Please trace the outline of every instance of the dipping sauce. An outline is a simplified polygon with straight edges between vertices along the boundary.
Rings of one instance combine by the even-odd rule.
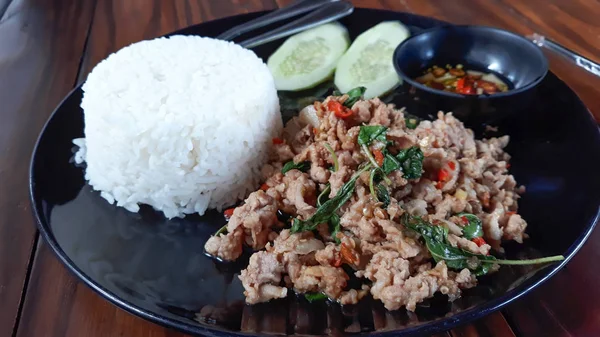
[[[454,67],[448,64],[444,67],[434,66],[426,70],[422,76],[416,78],[415,80],[422,84],[435,89],[463,94],[475,95],[488,94],[488,95],[500,92],[506,92],[509,86],[497,76],[492,73],[487,73],[465,69],[460,63]]]

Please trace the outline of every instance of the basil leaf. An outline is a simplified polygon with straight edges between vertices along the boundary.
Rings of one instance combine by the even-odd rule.
[[[401,169],[403,173],[403,177],[407,179],[416,179],[421,177],[422,173],[422,165],[424,157],[420,147],[414,146],[410,148],[402,150],[395,156],[388,153],[385,157],[382,168],[386,175],[396,170]]]
[[[328,299],[327,295],[326,295],[322,293],[305,293],[304,295],[307,300],[312,303],[314,302]]]
[[[403,173],[403,177],[407,179],[416,179],[421,177],[423,170],[423,162],[424,156],[422,151],[418,146],[414,146],[407,149],[402,150],[396,155],[396,159],[401,163],[401,168]]]
[[[463,233],[463,237],[470,240],[476,238],[483,237],[482,221],[476,216],[472,214],[468,213],[459,213],[457,216],[461,218],[465,218],[468,222],[468,224],[462,228]]]
[[[344,103],[344,106],[350,108],[359,100],[360,100],[366,91],[366,87],[359,86],[347,92],[348,98]]]
[[[401,165],[400,161],[395,157],[389,153],[385,155],[384,160],[382,167],[382,169],[386,175],[396,170],[400,169]]]
[[[453,246],[447,241],[448,229],[442,226],[435,226],[424,220],[418,217],[405,214],[401,220],[404,226],[420,234],[423,238],[429,251],[436,262],[444,261],[448,267],[452,269],[461,270],[466,268],[471,270],[477,276],[488,274],[492,264],[497,260],[494,256],[488,255],[475,254]]]
[[[358,144],[362,146],[368,146],[372,142],[376,140],[382,141],[386,142],[386,135],[387,127],[379,125],[368,125],[366,126],[361,126],[358,137]]]
[[[453,246],[447,241],[448,229],[442,226],[435,226],[419,217],[404,214],[400,222],[407,228],[420,234],[425,241],[427,247],[436,262],[444,261],[448,267],[456,270],[469,269],[477,276],[486,275],[492,268],[493,264],[506,265],[527,265],[563,261],[565,256],[560,255],[528,260],[502,260],[490,255],[484,255],[472,253]]]
[[[378,201],[383,203],[382,208],[386,208],[389,206],[390,202],[390,197],[389,193],[387,189],[383,184],[379,184],[378,186],[377,184],[376,192]]]
[[[363,172],[371,168],[369,164],[355,173],[353,177],[340,188],[335,197],[332,198],[323,203],[310,218],[306,220],[302,220],[295,218],[292,223],[291,232],[295,233],[314,230],[320,223],[328,223],[332,216],[336,211],[350,199],[354,191],[356,181]]]
[[[340,218],[338,214],[334,213],[331,217],[329,221],[329,224],[330,234],[335,242],[340,245],[341,241],[338,237],[337,239],[337,234],[341,229]]]
[[[292,161],[288,161],[283,167],[281,171],[283,175],[284,174],[293,169],[297,169],[303,172],[305,172],[309,171],[311,166],[311,162],[309,161],[304,161],[297,164],[296,164]]]

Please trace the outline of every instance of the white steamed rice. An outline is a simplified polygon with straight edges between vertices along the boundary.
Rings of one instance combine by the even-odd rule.
[[[169,218],[195,213],[203,214],[207,208],[221,209],[234,203],[256,188],[259,181],[261,167],[267,160],[271,140],[282,131],[282,123],[274,81],[267,67],[253,52],[229,42],[194,36],[172,36],[133,44],[118,51],[97,65],[89,75],[83,87],[84,93],[81,105],[84,111],[85,127],[85,138],[72,141],[81,148],[76,155],[76,161],[87,163],[85,176],[91,186],[107,200],[136,213],[140,204],[147,204],[162,212]]]

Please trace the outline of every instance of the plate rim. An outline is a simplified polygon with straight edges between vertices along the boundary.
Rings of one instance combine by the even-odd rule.
[[[254,333],[227,330],[219,326],[187,323],[150,311],[121,298],[117,295],[99,284],[89,277],[73,262],[56,241],[51,229],[42,216],[36,205],[34,173],[35,161],[39,146],[49,124],[63,105],[73,94],[82,89],[83,81],[71,89],[53,110],[38,135],[30,159],[28,177],[29,200],[31,204],[31,211],[35,220],[36,226],[45,242],[66,268],[88,287],[104,299],[121,309],[155,324],[193,335],[206,334],[217,336],[273,336],[272,334]],[[586,242],[600,220],[600,205],[598,205],[596,212],[584,230],[565,252],[565,259],[559,264],[552,265],[549,273],[539,279],[521,284],[496,298],[464,310],[449,317],[440,318],[425,324],[393,330],[379,331],[351,334],[358,336],[382,336],[407,335],[413,333],[439,333],[484,317],[521,298],[551,278],[567,264],[579,251]],[[249,20],[272,11],[269,10],[233,15],[188,26],[163,35],[168,36],[178,34],[190,29],[209,23],[217,24],[222,21],[244,18]],[[406,12],[381,9],[355,7],[355,13],[391,13],[408,15],[443,24],[452,24],[447,22],[430,17]],[[547,76],[553,76],[565,85],[577,99],[577,104],[586,111],[590,123],[596,124],[596,131],[600,135],[600,126],[595,120],[591,112],[574,90],[549,69]]]

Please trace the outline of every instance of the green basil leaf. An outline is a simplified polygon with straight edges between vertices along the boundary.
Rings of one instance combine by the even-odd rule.
[[[472,214],[468,213],[459,213],[457,216],[461,218],[465,218],[468,222],[468,224],[462,228],[463,233],[463,237],[470,240],[476,238],[483,237],[482,221],[476,216]]]
[[[304,161],[297,164],[296,164],[292,161],[290,161],[285,164],[284,165],[281,171],[283,175],[284,174],[293,169],[297,169],[303,172],[305,172],[309,171],[311,166],[311,162],[309,161]]]
[[[401,163],[401,168],[403,173],[403,177],[407,179],[415,179],[420,178],[423,172],[423,162],[424,156],[422,151],[418,146],[414,146],[407,149],[402,150],[396,155],[396,159]]]
[[[420,234],[425,241],[427,247],[436,262],[444,261],[449,268],[458,270],[469,269],[477,276],[485,275],[490,272],[494,264],[507,265],[527,265],[563,261],[565,256],[560,255],[528,260],[502,260],[490,255],[475,254],[453,246],[447,241],[448,229],[442,226],[435,226],[419,217],[406,214],[401,218],[401,223],[407,228]]]
[[[328,299],[327,295],[326,295],[322,293],[305,293],[304,295],[307,300],[312,303],[318,301],[320,301]]]
[[[363,172],[371,168],[369,164],[355,173],[350,180],[343,185],[337,193],[336,196],[323,203],[310,218],[306,220],[294,219],[292,223],[291,232],[294,233],[314,230],[320,223],[328,223],[333,214],[350,199],[354,191],[356,181]]]
[[[341,244],[341,239],[337,238],[337,234],[341,229],[340,218],[338,214],[334,213],[331,217],[329,221],[329,228],[331,235],[333,239],[337,244]]]
[[[372,142],[376,140],[386,142],[386,135],[387,127],[379,125],[368,125],[366,126],[361,126],[358,137],[358,144],[362,146],[368,146]]]
[[[390,196],[388,191],[386,187],[382,184],[378,184],[376,190],[377,197],[378,201],[383,203],[382,208],[386,208],[389,206],[390,202]]]
[[[384,160],[382,167],[382,169],[386,175],[392,172],[401,168],[401,164],[399,160],[398,159],[389,153],[385,155]]]
[[[360,100],[366,91],[366,87],[359,86],[347,92],[348,98],[344,103],[344,106],[350,108],[359,100]]]
[[[451,245],[447,240],[448,228],[441,226],[435,226],[424,220],[418,217],[405,214],[401,220],[404,226],[420,234],[423,238],[429,251],[436,262],[444,261],[449,268],[457,270],[461,270],[466,268],[471,270],[478,276],[487,274],[496,258],[490,255],[474,254]]]

